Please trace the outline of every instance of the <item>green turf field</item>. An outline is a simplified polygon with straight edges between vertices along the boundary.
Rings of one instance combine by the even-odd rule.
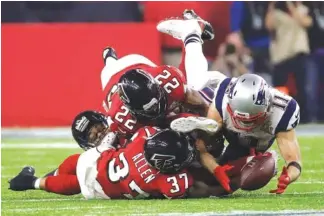
[[[15,192],[9,191],[7,181],[19,172],[24,165],[33,165],[36,169],[36,175],[42,175],[49,171],[53,170],[67,155],[82,151],[77,148],[72,149],[54,148],[50,146],[44,147],[45,140],[2,140],[2,148],[1,187],[2,191],[1,198],[2,210],[2,215],[31,215],[35,216],[66,215],[72,216],[85,215],[89,216],[100,215],[163,215],[167,216],[174,215],[215,215],[221,213],[230,213],[234,214],[239,211],[247,211],[247,213],[254,213],[251,211],[260,211],[259,214],[276,211],[288,210],[281,215],[286,215],[297,210],[317,210],[311,215],[319,215],[324,213],[324,137],[310,138],[299,138],[302,153],[303,165],[303,172],[301,178],[287,189],[286,194],[280,195],[273,195],[268,193],[269,189],[274,189],[276,184],[276,178],[267,186],[261,190],[251,193],[239,191],[230,197],[224,198],[183,200],[154,200],[150,201],[142,200],[125,200],[121,201],[113,200],[98,200],[84,201],[80,195],[76,196],[62,196],[39,191]],[[52,140],[45,143],[48,144],[61,143],[65,141],[71,144],[71,140]],[[28,144],[36,144],[39,142],[40,149],[37,145],[29,146]],[[280,160],[280,172],[281,170],[282,160]]]

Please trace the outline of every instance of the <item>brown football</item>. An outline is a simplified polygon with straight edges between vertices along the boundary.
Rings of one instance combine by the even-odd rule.
[[[246,191],[256,190],[261,188],[268,184],[269,182],[272,178],[275,172],[275,162],[274,158],[270,155],[263,155],[263,156],[255,158],[254,158],[243,167],[241,171],[240,186],[242,190],[248,190]]]

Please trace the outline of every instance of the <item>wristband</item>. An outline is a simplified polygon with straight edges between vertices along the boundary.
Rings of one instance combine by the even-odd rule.
[[[302,169],[299,163],[295,161],[290,162],[287,166],[287,168],[288,170],[289,166],[293,166],[297,168],[300,172],[300,174]]]

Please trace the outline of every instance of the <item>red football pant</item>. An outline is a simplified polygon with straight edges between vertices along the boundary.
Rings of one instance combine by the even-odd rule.
[[[57,175],[55,176],[50,176],[46,177],[45,184],[45,189],[46,191],[64,195],[70,195],[79,194],[81,191],[78,181],[76,173],[76,169],[78,160],[80,154],[76,154],[70,156],[64,160],[62,164],[60,164]]]

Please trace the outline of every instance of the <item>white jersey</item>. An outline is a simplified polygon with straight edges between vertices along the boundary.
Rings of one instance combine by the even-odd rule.
[[[81,154],[78,160],[77,165],[77,176],[78,180],[81,190],[82,195],[87,199],[92,199],[96,198],[103,199],[110,199],[104,192],[101,186],[96,178],[98,173],[97,166],[97,161],[103,151],[114,148],[112,145],[117,136],[111,132],[106,135],[101,142],[99,146],[90,149]]]
[[[223,130],[226,140],[230,143],[234,143],[249,147],[255,147],[259,151],[265,151],[271,146],[278,132],[289,131],[297,126],[300,118],[299,113],[300,112],[298,103],[291,97],[282,93],[274,88],[271,88],[271,92],[270,105],[265,122],[259,126],[250,131],[246,131],[235,128],[230,115],[227,111],[229,87],[237,78],[226,78],[216,87],[214,94],[214,103],[219,113],[223,120]]]

